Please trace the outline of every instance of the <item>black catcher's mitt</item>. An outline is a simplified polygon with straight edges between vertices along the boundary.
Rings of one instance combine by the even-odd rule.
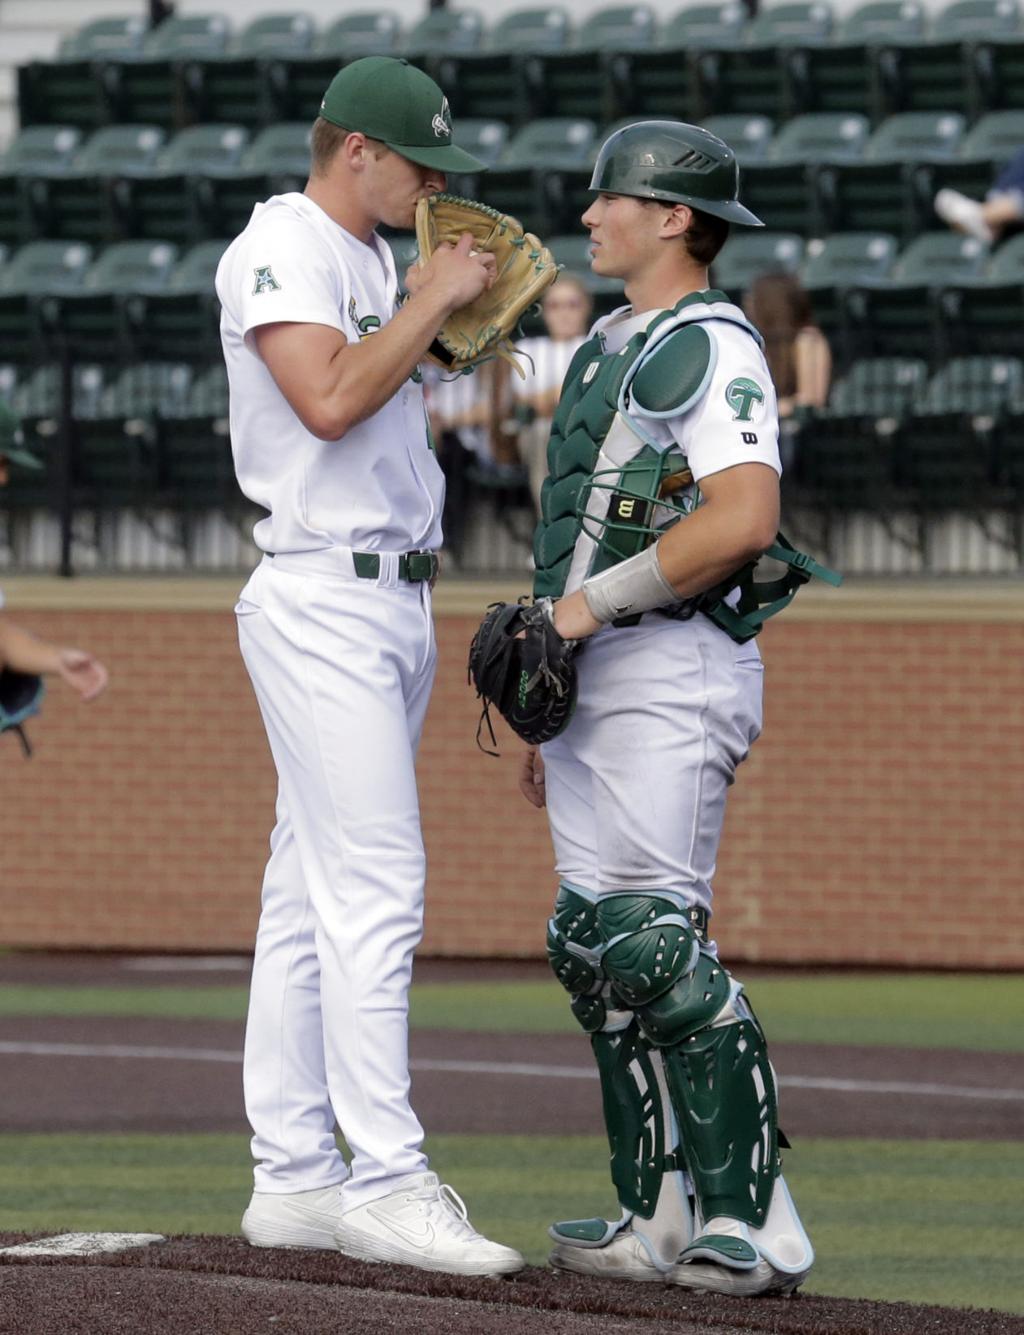
[[[17,732],[26,756],[31,755],[31,747],[22,725],[26,720],[39,712],[45,688],[42,678],[35,675],[23,673],[5,667],[0,670],[0,733],[9,730]]]
[[[563,639],[553,625],[551,598],[544,598],[531,605],[500,603],[492,604],[472,640],[467,673],[484,704],[477,736],[478,746],[482,727],[486,720],[492,745],[496,745],[488,708],[493,704],[516,733],[529,744],[538,744],[551,740],[566,728],[576,705],[577,675],[573,659],[579,648],[579,641]]]

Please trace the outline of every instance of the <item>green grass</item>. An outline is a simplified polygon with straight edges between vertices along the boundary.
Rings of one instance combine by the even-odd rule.
[[[960,1048],[981,1051],[1020,1051],[1024,1045],[1019,1017],[1024,1013],[1024,975],[839,974],[835,975],[755,978],[748,989],[771,1041]],[[46,987],[22,984],[0,987],[0,1017],[84,1015],[237,1020],[245,1015],[246,988],[235,986]],[[411,1016],[413,1027],[540,1033],[575,1031],[565,995],[554,982],[493,982],[413,985]]]
[[[1020,1225],[1020,1203],[1024,1190],[1024,1145],[983,1142],[903,1142],[807,1139],[788,1158],[787,1176],[819,1254],[808,1292],[874,1299],[986,1307],[1024,1314],[1024,1245]],[[89,1230],[234,1233],[251,1186],[245,1136],[59,1135],[0,1135],[0,1231]],[[465,1196],[477,1227],[523,1250],[531,1262],[542,1263],[547,1251],[545,1227],[552,1219],[612,1211],[604,1141],[595,1137],[490,1137],[434,1136],[429,1144],[433,1166]]]

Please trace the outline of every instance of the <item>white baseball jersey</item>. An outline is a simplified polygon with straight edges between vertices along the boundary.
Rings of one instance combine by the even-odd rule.
[[[221,258],[215,286],[222,305],[221,334],[229,376],[231,441],[239,484],[245,495],[271,512],[254,527],[255,542],[264,551],[278,553],[310,552],[333,547],[397,552],[440,546],[444,480],[430,445],[421,387],[410,381],[372,417],[351,428],[341,442],[323,442],[302,426],[256,351],[251,332],[259,326],[279,322],[321,324],[341,331],[350,343],[369,337],[393,316],[398,297],[398,282],[391,250],[375,233],[369,246],[347,232],[302,193],[292,192],[256,205],[248,225]]]
[[[643,419],[646,428],[667,447],[676,442],[685,456],[695,480],[739,464],[757,461],[768,465],[780,476],[782,471],[778,445],[778,417],[776,395],[764,356],[756,340],[740,326],[723,320],[711,320],[700,323],[716,344],[717,358],[709,387],[695,405],[685,413],[664,419],[650,417],[634,406],[630,410]],[[649,311],[633,315],[631,307],[624,307],[595,322],[591,334],[600,333],[607,352],[617,352],[660,312]],[[728,388],[737,378],[752,378],[764,391],[764,401],[750,403],[750,420],[738,425],[735,411],[725,395]]]

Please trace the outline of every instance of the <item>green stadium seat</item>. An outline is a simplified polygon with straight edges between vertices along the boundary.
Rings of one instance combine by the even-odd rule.
[[[845,311],[850,344],[857,356],[914,355],[933,362],[940,358],[947,343],[947,322],[940,304],[940,289],[953,277],[968,279],[981,274],[986,256],[985,247],[975,239],[946,232],[920,235],[900,256],[889,278],[861,282],[846,292]]]
[[[322,32],[315,36],[310,53],[272,59],[267,63],[266,74],[270,94],[280,120],[311,122],[317,115],[323,95],[339,68],[355,59],[368,55],[395,55],[401,33],[399,17],[389,10],[351,12],[333,22]]]
[[[787,53],[786,62],[792,105],[800,111],[811,112],[857,111],[877,122],[884,115],[877,62],[878,44],[895,39],[917,40],[925,35],[925,16],[923,6],[916,0],[871,0],[846,16],[831,42],[797,47]]]
[[[194,121],[199,113],[193,89],[186,76],[186,70],[194,61],[214,58],[225,53],[230,36],[230,22],[221,14],[192,14],[170,17],[146,35],[139,55],[110,61],[102,68],[114,119],[158,125],[166,129],[182,128]]]
[[[238,489],[233,466],[229,435],[227,378],[223,367],[215,365],[196,377],[180,410],[164,408],[158,420],[160,491],[163,499],[182,516],[182,539],[186,552],[190,546],[192,517],[198,512],[216,510],[236,515],[252,508]]]
[[[191,185],[205,236],[235,235],[245,227],[251,215],[254,204],[273,195],[303,189],[309,176],[311,122],[288,122],[262,130],[247,147],[237,165],[208,168],[194,178]]]
[[[824,230],[820,199],[816,184],[820,172],[835,170],[834,165],[860,159],[868,138],[869,124],[866,117],[858,113],[814,113],[795,117],[778,130],[765,161],[746,161],[741,174],[741,194],[745,203],[771,227],[811,236],[820,234]]]
[[[831,34],[833,19],[831,6],[821,0],[785,0],[762,11],[746,30],[743,45],[729,44],[719,49],[699,51],[696,56],[701,104],[719,113],[761,113],[782,120],[798,112],[788,74],[788,51],[826,44]]]
[[[927,363],[922,359],[900,357],[865,358],[854,363],[847,374],[833,385],[830,393],[827,414],[842,417],[901,417],[909,413],[924,400],[928,378]]]
[[[894,442],[895,420],[870,414],[831,414],[815,416],[803,426],[799,436],[796,480],[803,498],[823,515],[828,526],[834,518],[855,513],[885,513],[893,510]]]
[[[69,125],[31,125],[20,131],[0,159],[0,240],[12,246],[34,239],[34,230],[26,196],[25,177],[36,171],[57,172],[68,169],[81,142],[81,131]]]
[[[920,217],[921,202],[914,186],[914,168],[919,163],[950,161],[956,157],[965,129],[964,117],[957,113],[910,112],[890,117],[872,133],[860,162],[824,164],[817,172],[816,188],[824,231],[857,230],[883,230],[908,239],[917,233],[928,219]]]
[[[983,33],[967,49],[970,54],[970,83],[975,111],[1017,110],[1024,105],[1024,34],[999,34]]]
[[[732,148],[741,167],[749,162],[764,160],[769,152],[775,128],[772,120],[766,116],[742,114],[736,115],[723,114],[703,118],[703,127],[721,139]]]
[[[509,125],[502,120],[458,117],[455,121],[457,144],[490,167],[501,157],[509,141]],[[446,188],[448,192],[468,198],[479,198],[486,193],[485,178],[478,172],[448,174]]]
[[[698,52],[708,49],[729,49],[741,43],[746,24],[746,10],[737,0],[729,0],[724,4],[699,4],[684,9],[667,22],[656,45],[640,53],[617,53],[611,70],[615,81],[614,99],[621,110],[647,118],[678,118],[694,123],[715,111],[714,106],[706,103],[697,68]]]
[[[888,275],[895,261],[898,246],[895,236],[878,232],[835,233],[827,238],[814,238],[808,244],[801,277],[803,285],[810,299],[816,321],[832,345],[834,355],[841,362],[848,360],[848,339],[844,316],[844,298],[845,290],[859,282],[883,279]]]
[[[194,179],[205,172],[230,171],[238,167],[249,140],[249,131],[242,126],[223,124],[205,124],[181,131],[160,151],[152,165],[114,178],[113,199],[118,229],[122,234],[139,238],[160,238],[189,244],[205,235],[205,225]]]
[[[310,52],[315,34],[315,23],[307,13],[289,12],[265,15],[254,20],[231,39],[225,52],[217,56],[205,55],[184,64],[183,76],[190,103],[198,119],[204,122],[230,122],[252,127],[274,123],[281,116],[273,95],[277,85],[266,76],[269,62],[295,56],[302,57]]]
[[[219,333],[219,308],[214,283],[218,262],[230,242],[219,240],[197,244],[178,261],[163,290],[149,294],[137,292],[124,299],[124,315],[136,355],[143,360],[197,363],[222,361]]]
[[[0,360],[20,365],[37,364],[45,355],[45,344],[39,317],[39,301],[44,294],[62,294],[81,289],[93,251],[88,245],[72,242],[39,241],[30,243],[16,251],[0,272]]]
[[[1024,364],[1017,358],[994,356],[964,356],[952,358],[936,372],[928,386],[922,402],[922,412],[936,414],[957,412],[998,416],[1019,400],[1024,389]]]
[[[99,19],[86,25],[62,43],[56,60],[30,62],[18,69],[18,100],[20,120],[23,126],[56,123],[72,124],[84,130],[91,130],[114,119],[105,62],[135,58],[140,54],[147,29],[146,21],[138,15],[132,17]]]
[[[980,112],[974,46],[978,39],[1021,38],[1016,0],[955,0],[936,16],[928,39],[887,44],[879,55],[883,97],[887,112],[956,110],[973,117]]]
[[[761,229],[743,228],[733,232],[712,265],[710,286],[724,291],[738,304],[755,279],[766,273],[774,272],[797,273],[804,254],[804,239],[795,233],[775,232]]]
[[[10,401],[14,410],[22,419],[58,418],[61,412],[61,369],[53,364],[40,367],[18,384]],[[86,419],[95,418],[100,411],[103,393],[106,387],[106,372],[102,366],[79,362],[72,369],[72,413],[75,418]]]
[[[991,259],[986,273],[952,277],[952,281],[944,284],[938,298],[944,325],[946,345],[951,352],[965,355],[971,353],[1024,356],[1024,235],[1017,235],[1000,246]]]
[[[585,176],[587,186],[593,171],[589,162],[598,132],[594,122],[583,118],[554,117],[537,120],[513,135],[498,161],[488,172],[484,189],[489,204],[520,219],[526,227],[542,236],[568,231],[579,224],[578,216],[572,216],[573,202]]]
[[[164,142],[164,131],[155,125],[115,125],[98,129],[76,154],[71,165],[50,169],[39,168],[24,176],[25,198],[36,236],[58,239],[80,239],[92,242],[112,241],[118,238],[118,224],[114,208],[113,179],[152,166]]]
[[[193,367],[183,362],[142,362],[125,368],[106,386],[100,399],[99,412],[101,416],[131,418],[181,415],[189,410],[190,396],[194,375]]]
[[[444,52],[433,61],[433,74],[448,94],[456,120],[458,142],[462,144],[464,117],[497,118],[518,125],[528,118],[529,110],[524,81],[523,58],[526,53],[563,50],[568,44],[570,32],[568,12],[560,7],[517,10],[497,23],[488,35],[485,49],[467,52]]]
[[[564,51],[536,52],[523,56],[524,90],[532,117],[589,117],[600,123],[613,120],[631,109],[629,102],[623,105],[617,92],[631,76],[632,64],[628,58],[632,53],[645,52],[653,46],[656,32],[654,12],[646,3],[629,6],[616,6],[595,11],[579,26],[572,48]]]
[[[471,8],[453,8],[441,7],[429,11],[426,16],[411,27],[400,41],[398,54],[421,66],[430,64],[433,59],[449,54],[480,50],[484,42],[484,26],[481,12]]]
[[[39,317],[43,336],[52,356],[64,350],[78,360],[107,361],[132,356],[133,344],[122,317],[124,300],[130,294],[152,294],[166,289],[178,252],[175,246],[165,241],[129,241],[107,247],[86,272],[81,288],[74,292],[45,294],[39,300]]]

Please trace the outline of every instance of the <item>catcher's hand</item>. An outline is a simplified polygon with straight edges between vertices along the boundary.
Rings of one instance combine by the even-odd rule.
[[[476,741],[486,719],[493,746],[497,743],[490,723],[489,706],[494,704],[511,728],[527,743],[538,744],[551,740],[567,727],[575,707],[577,692],[577,675],[573,660],[580,642],[563,638],[553,625],[552,600],[545,597],[532,605],[492,603],[473,639],[469,653],[468,675],[484,704]]]
[[[498,354],[513,363],[520,375],[524,374],[512,354],[512,337],[525,310],[535,302],[557,275],[558,267],[547,248],[515,219],[479,203],[443,193],[418,200],[416,215],[416,232],[421,261],[426,264],[440,245],[455,245],[466,232],[472,236],[474,251],[493,255],[497,266],[494,281],[477,298],[450,314],[426,356],[448,371],[460,372]]]

